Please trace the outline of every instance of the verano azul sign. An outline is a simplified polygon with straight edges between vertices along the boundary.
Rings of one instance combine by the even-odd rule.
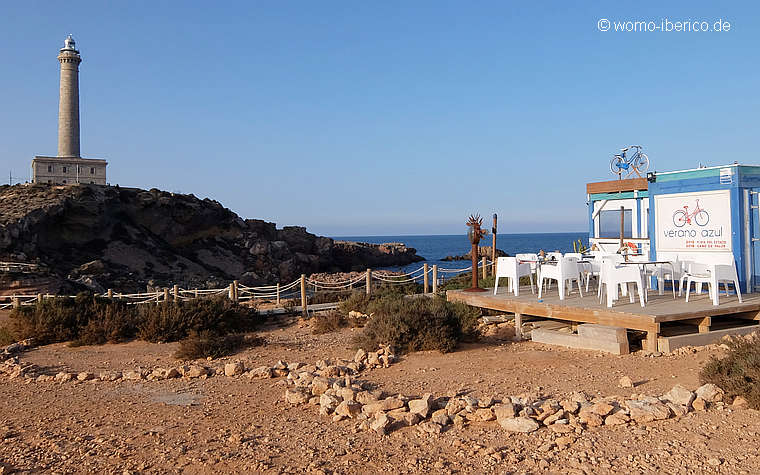
[[[672,194],[655,196],[655,215],[656,251],[731,251],[731,217],[730,194],[729,190],[712,191]]]

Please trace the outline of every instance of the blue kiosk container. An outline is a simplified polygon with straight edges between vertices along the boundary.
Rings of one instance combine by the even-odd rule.
[[[591,245],[608,252],[616,252],[620,246],[620,225],[621,207],[624,214],[624,245],[637,249],[654,260],[691,260],[699,262],[710,258],[712,253],[732,253],[735,262],[742,290],[751,293],[760,285],[760,219],[758,212],[760,203],[760,167],[734,164],[668,172],[651,172],[644,178],[587,184],[589,211],[589,238]]]

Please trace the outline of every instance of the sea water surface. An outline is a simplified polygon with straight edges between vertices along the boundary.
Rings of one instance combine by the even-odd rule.
[[[472,248],[465,232],[460,235],[411,235],[389,236],[339,236],[332,239],[372,243],[377,244],[391,242],[400,242],[417,250],[417,254],[425,259],[428,264],[432,265],[437,264],[439,268],[456,269],[464,268],[470,266],[470,261],[441,261],[448,255],[464,255]],[[548,251],[573,252],[573,243],[579,239],[588,247],[588,232],[571,232],[569,233],[536,233],[514,234],[497,234],[496,247],[511,255],[518,253],[537,252],[542,249]],[[420,262],[404,266],[391,267],[386,269],[408,272],[418,269],[424,262]],[[491,246],[493,236],[489,234],[481,240],[480,246]]]

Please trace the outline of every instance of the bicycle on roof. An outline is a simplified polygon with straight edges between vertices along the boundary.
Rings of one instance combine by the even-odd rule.
[[[611,161],[610,168],[613,174],[617,174],[622,180],[622,176],[625,172],[626,178],[634,174],[643,179],[649,166],[649,158],[641,151],[642,147],[637,145],[633,145],[622,149],[620,154],[616,154]],[[627,155],[628,150],[633,150],[632,154]]]

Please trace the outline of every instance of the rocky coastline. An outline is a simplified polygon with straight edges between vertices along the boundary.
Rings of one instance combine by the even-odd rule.
[[[66,186],[34,185],[0,186],[0,261],[36,263],[40,268],[33,272],[0,274],[0,289],[35,289],[42,292],[70,292],[86,289],[97,291],[113,288],[123,292],[143,291],[148,287],[176,284],[189,288],[209,288],[224,285],[235,279],[246,285],[261,285],[289,282],[304,274],[359,271],[363,269],[404,265],[423,260],[414,249],[399,243],[374,244],[339,241],[309,233],[304,227],[288,226],[277,228],[276,224],[256,219],[244,219],[214,200],[157,190],[90,185]]]

